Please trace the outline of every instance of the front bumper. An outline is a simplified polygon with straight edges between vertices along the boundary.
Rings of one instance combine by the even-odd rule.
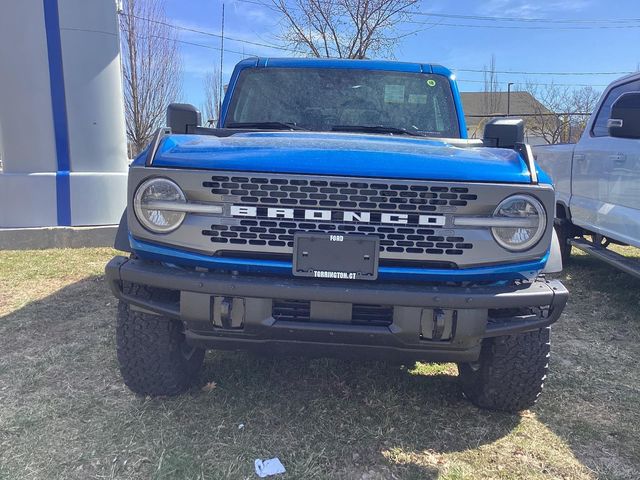
[[[359,357],[376,357],[403,361],[412,360],[469,362],[478,359],[482,338],[513,334],[548,326],[558,319],[567,301],[568,292],[560,282],[540,280],[522,285],[479,287],[432,286],[394,283],[354,282],[225,274],[193,271],[140,260],[116,257],[106,266],[106,277],[116,297],[137,309],[182,320],[185,325],[185,334],[190,343],[207,348],[250,349],[281,353],[304,353],[325,356],[345,355]],[[344,305],[393,305],[393,320],[387,325],[354,324],[346,319],[337,321],[326,312],[344,312]],[[276,320],[272,312],[274,298],[310,302],[312,312],[325,312],[321,321],[314,317],[304,321]],[[168,294],[160,299],[151,300],[126,293],[123,285],[128,282],[166,290]]]

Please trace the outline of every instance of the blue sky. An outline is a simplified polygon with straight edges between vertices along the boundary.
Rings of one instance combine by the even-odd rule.
[[[550,23],[524,23],[479,21],[470,19],[419,16],[413,20],[439,25],[409,25],[406,32],[423,29],[404,39],[396,48],[394,54],[397,60],[442,64],[455,71],[462,91],[481,90],[483,74],[464,70],[480,70],[489,63],[491,55],[496,55],[496,70],[536,72],[622,72],[638,70],[640,63],[640,9],[639,0],[423,0],[415,10],[439,14],[515,17],[550,19]],[[286,56],[286,52],[240,42],[228,38],[267,44],[278,44],[278,33],[282,31],[279,19],[272,11],[260,6],[235,0],[225,0],[225,47],[223,73],[226,82],[235,64],[245,56]],[[184,71],[183,101],[200,105],[203,99],[202,86],[204,74],[220,63],[220,38],[179,30],[180,41],[204,45],[198,46],[181,43]],[[220,34],[222,0],[165,0],[170,23],[180,26]],[[585,84],[594,85],[597,89],[622,75],[576,75],[499,73],[498,78],[506,91],[506,82],[523,83],[527,80],[540,83]],[[580,21],[639,18],[635,23],[577,23],[565,24],[551,22],[567,19]],[[472,27],[468,25],[515,26],[519,28],[496,28]],[[607,25],[632,25],[633,28],[600,28]],[[574,28],[595,25],[599,28]],[[450,24],[467,25],[459,28]]]

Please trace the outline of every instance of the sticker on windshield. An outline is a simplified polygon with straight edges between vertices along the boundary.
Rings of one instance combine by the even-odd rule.
[[[404,93],[405,89],[404,85],[385,85],[384,96],[384,103],[404,103]]]
[[[426,82],[429,87],[435,87],[436,85],[436,81],[432,79],[428,79]]]
[[[428,97],[427,95],[417,94],[409,94],[408,97],[408,103],[411,104],[426,104],[427,102]]]

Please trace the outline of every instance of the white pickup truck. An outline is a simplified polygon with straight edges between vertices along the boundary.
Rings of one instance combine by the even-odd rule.
[[[639,264],[606,249],[611,243],[640,247],[640,72],[618,79],[609,85],[603,94],[578,143],[534,147],[534,154],[539,165],[551,175],[556,188],[556,229],[562,248],[563,260],[568,260],[572,245],[634,275],[640,276]]]

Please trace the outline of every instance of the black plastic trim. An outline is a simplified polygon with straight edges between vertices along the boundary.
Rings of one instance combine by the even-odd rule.
[[[570,239],[569,243],[573,246],[592,256],[593,256],[624,272],[637,278],[640,278],[640,262],[626,257],[613,251],[603,248],[583,239]]]
[[[122,257],[114,257],[106,267],[107,278],[112,285],[125,281],[163,288],[221,295],[267,298],[282,298],[336,302],[383,304],[424,307],[475,309],[480,308],[514,308],[551,305],[567,298],[568,292],[559,281],[536,281],[529,284],[494,287],[485,286],[475,287],[464,287],[430,286],[384,283],[359,282],[252,276],[233,276],[226,274],[197,272],[164,266],[160,264]],[[124,298],[118,287],[114,292],[118,297]]]
[[[558,319],[567,301],[568,292],[560,282],[539,280],[529,284],[494,287],[472,287],[432,286],[374,282],[358,282],[235,275],[186,270],[119,256],[111,260],[106,267],[107,281],[117,298],[142,311],[163,315],[183,321],[188,342],[205,348],[258,350],[268,353],[300,353],[321,356],[341,356],[404,361],[411,360],[469,362],[478,360],[482,338],[520,333],[550,325]],[[278,320],[272,317],[272,298],[322,302],[394,305],[395,310],[393,323],[387,326],[350,324],[315,321],[294,321]],[[453,309],[458,311],[456,332],[452,340],[440,341],[421,339],[421,311],[434,308]],[[214,316],[213,298],[221,297],[244,298],[246,316],[240,329],[219,328],[211,321]],[[123,293],[123,282],[131,282],[180,292],[180,302],[146,299]],[[490,318],[489,309],[514,309],[514,316]],[[543,307],[524,316],[527,307]]]
[[[129,241],[129,233],[128,226],[127,213],[126,208],[121,217],[114,241],[114,248],[117,250],[132,253],[132,250]]]

